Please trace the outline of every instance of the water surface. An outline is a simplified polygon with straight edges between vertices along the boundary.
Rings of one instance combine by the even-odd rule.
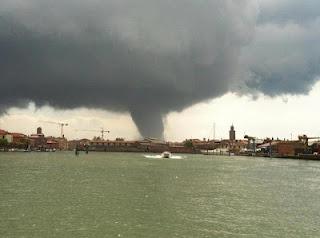
[[[316,161],[307,161],[215,156],[189,155],[180,160],[159,159],[145,158],[143,154],[117,153],[92,153],[75,157],[73,153],[0,153],[0,237],[320,237],[320,163]]]

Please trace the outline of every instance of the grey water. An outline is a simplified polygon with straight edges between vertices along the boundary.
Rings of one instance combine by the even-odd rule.
[[[261,158],[204,156],[200,155],[185,155],[179,160],[145,158],[143,154],[119,153],[97,153],[81,154],[77,158],[73,153],[57,152],[55,153],[0,153],[0,237],[320,237],[320,163],[316,161],[307,161]]]

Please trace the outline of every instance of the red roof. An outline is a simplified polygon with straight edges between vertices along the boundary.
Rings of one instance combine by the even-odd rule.
[[[58,142],[52,140],[48,140],[47,143],[48,144],[58,144]]]
[[[25,137],[27,136],[21,133],[8,133],[14,137]]]
[[[0,129],[0,135],[4,135],[8,134],[8,132],[4,130]]]
[[[39,137],[44,138],[44,135],[42,134],[32,134],[28,137],[33,138],[41,138]]]

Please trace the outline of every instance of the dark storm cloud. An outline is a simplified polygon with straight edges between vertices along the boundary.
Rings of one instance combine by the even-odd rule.
[[[246,82],[247,87],[247,92],[254,89],[268,95],[275,96],[283,94],[305,94],[309,92],[320,74],[320,43],[320,5],[320,1],[280,0],[260,0],[260,11],[254,39],[249,46],[247,46],[243,52],[241,61],[247,73]],[[240,82],[239,87],[243,87],[244,83]]]
[[[239,2],[230,0],[200,1],[163,1],[149,0],[67,1],[31,0],[27,1],[4,0],[0,1],[0,63],[1,75],[0,102],[2,110],[11,106],[21,106],[31,100],[39,106],[46,104],[63,109],[76,108],[81,106],[120,111],[130,111],[133,119],[142,135],[161,137],[163,132],[162,117],[171,111],[180,110],[197,102],[222,95],[228,91],[238,64],[238,56],[242,46],[249,42],[254,28],[256,9],[255,2],[247,0]]]
[[[139,130],[142,135],[161,137],[163,130],[162,118],[170,111],[177,111],[201,101],[221,96],[230,90],[245,93],[256,91],[274,96],[284,94],[299,94],[308,92],[319,75],[320,37],[319,1],[277,0],[178,0],[174,1],[140,0],[97,0],[87,1],[81,0],[57,1],[47,0],[0,0],[0,113],[12,106],[24,107],[28,102],[33,101],[39,106],[48,104],[56,108],[67,109],[82,107],[90,107],[118,111],[129,111]],[[257,3],[260,3],[259,15]]]

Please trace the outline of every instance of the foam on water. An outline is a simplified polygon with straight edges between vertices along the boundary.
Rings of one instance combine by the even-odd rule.
[[[164,158],[160,155],[144,155],[145,158],[156,159],[165,159],[167,158]],[[167,159],[182,159],[184,158],[182,156],[172,155],[171,154],[170,158]]]

